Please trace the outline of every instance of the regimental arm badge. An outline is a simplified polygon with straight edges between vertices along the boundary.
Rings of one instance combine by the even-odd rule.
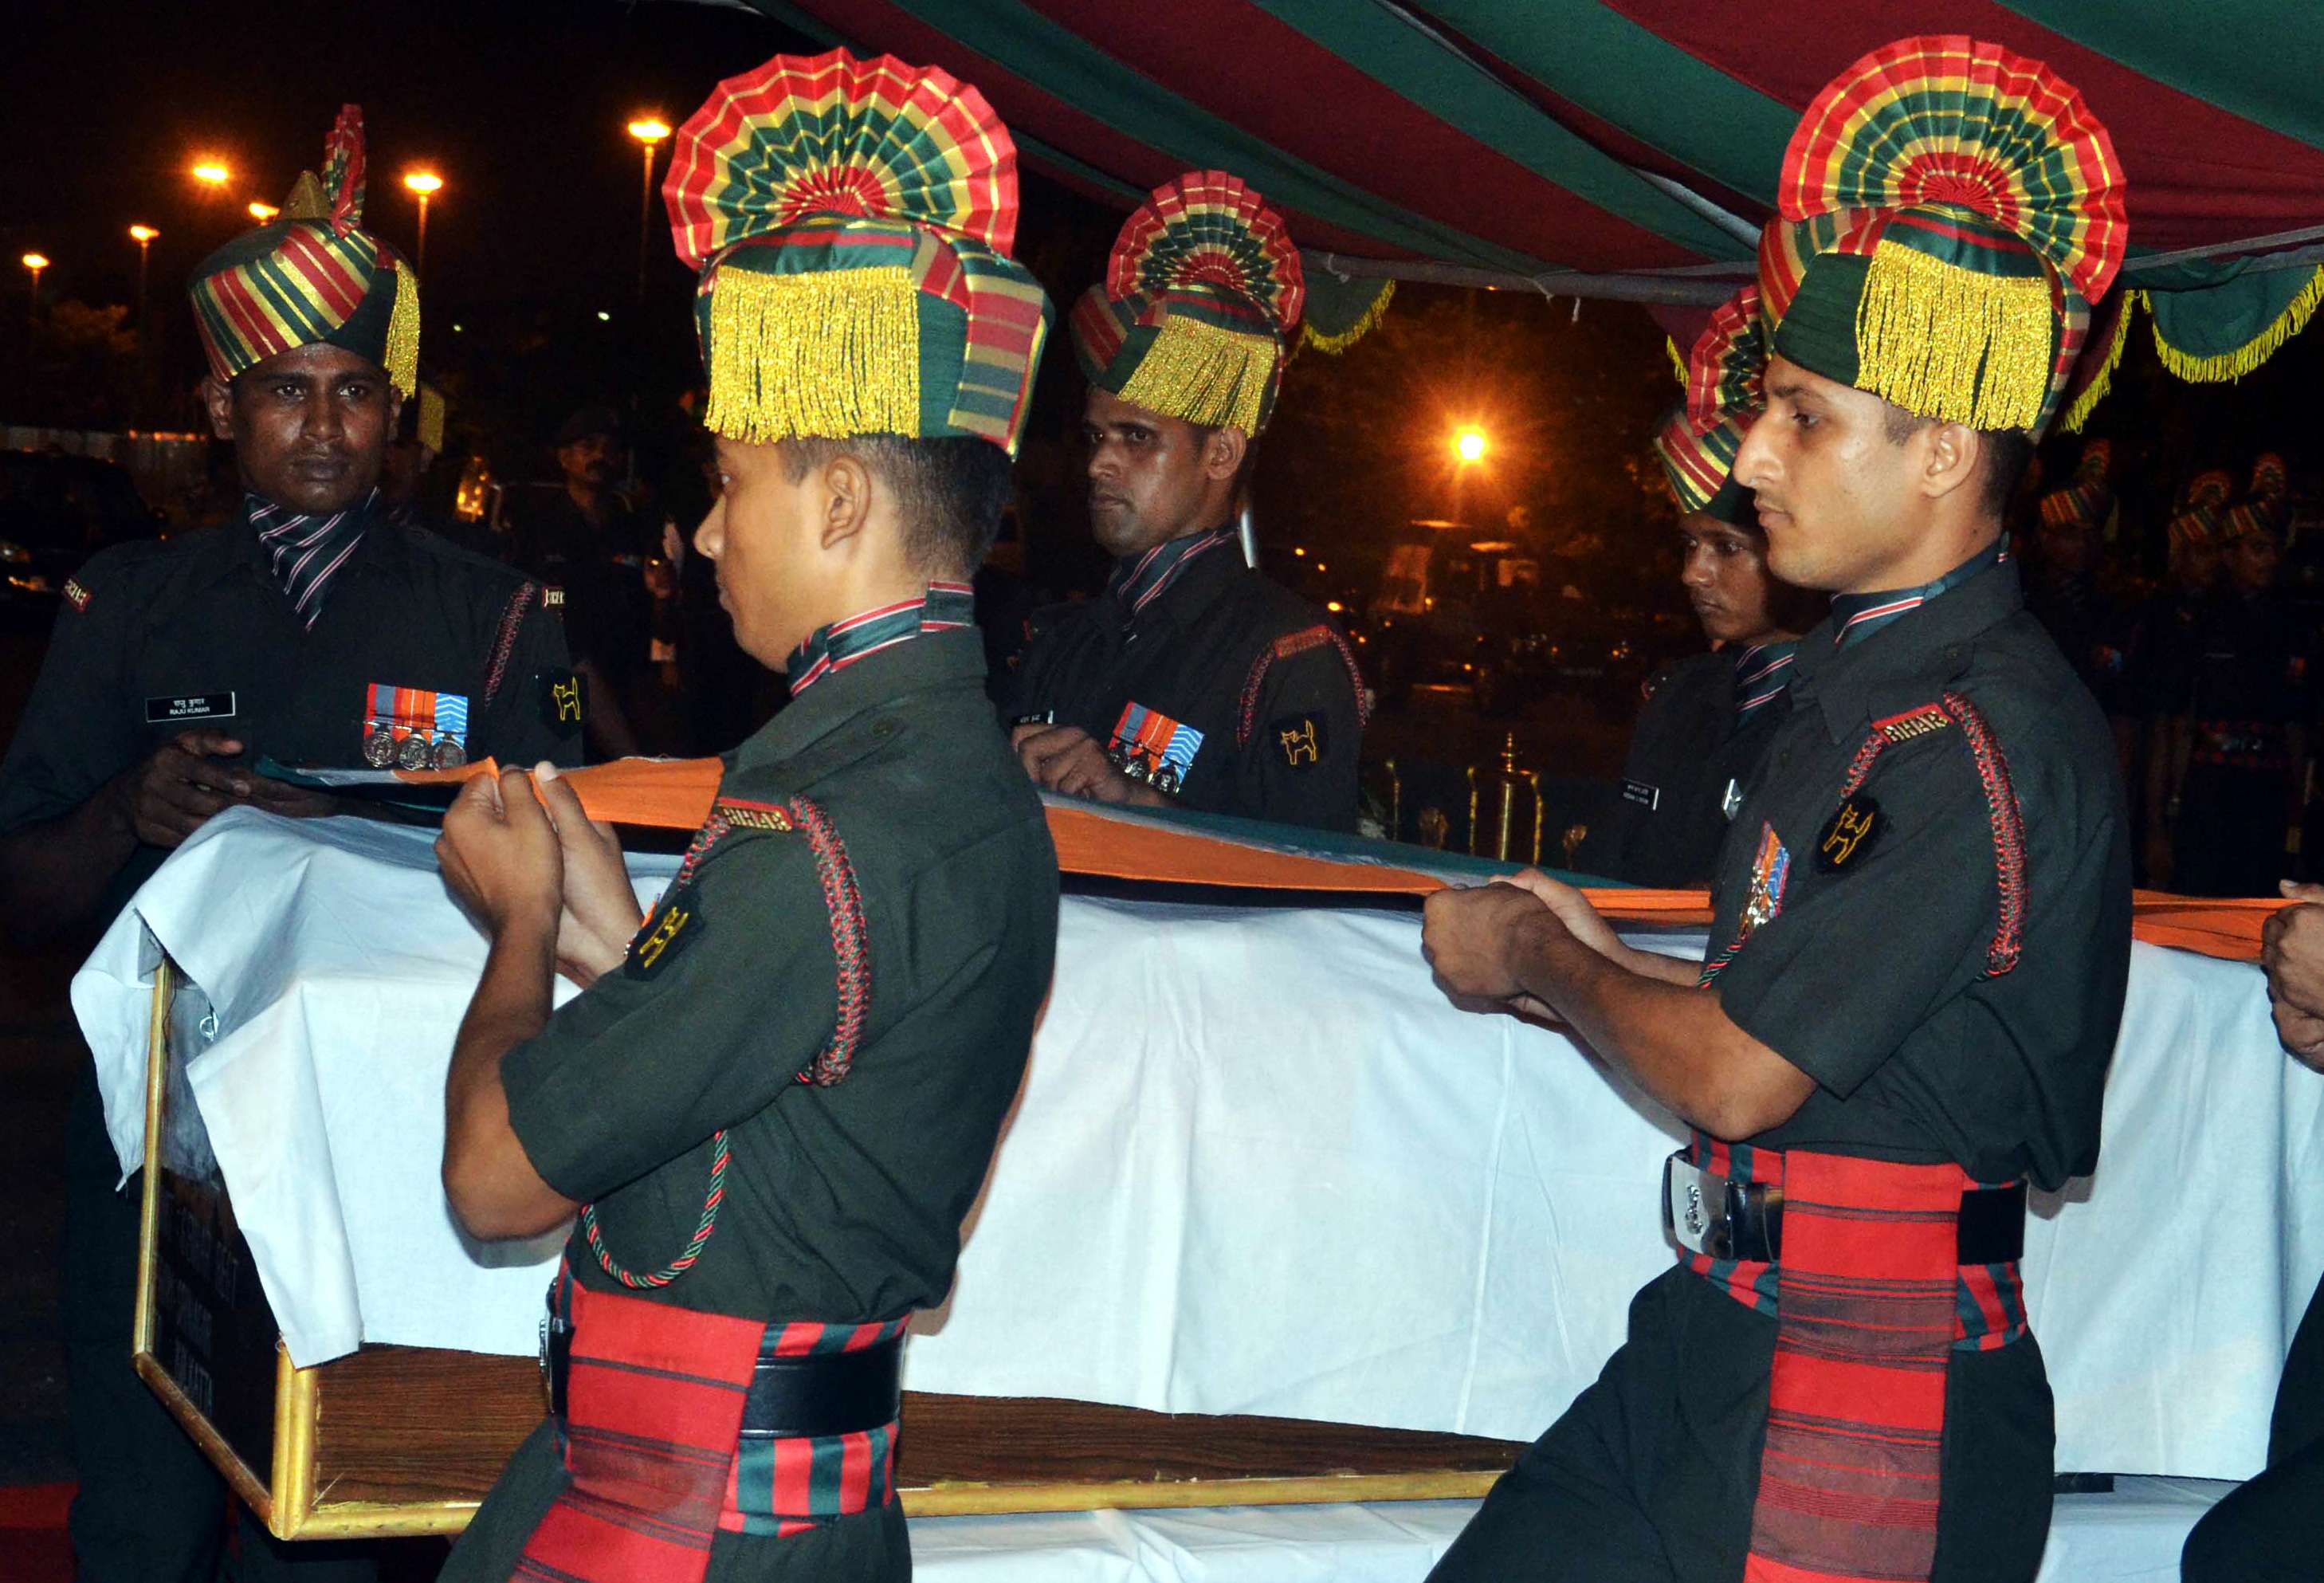
[[[1174,796],[1182,789],[1204,738],[1204,733],[1133,701],[1126,704],[1107,745],[1108,756],[1131,779]]]
[[[651,977],[704,930],[699,897],[692,884],[674,885],[632,941],[624,967],[628,977],[643,979]]]
[[[89,591],[76,579],[68,579],[62,586],[62,597],[77,614],[85,613],[90,598]]]
[[[1329,748],[1324,720],[1314,716],[1301,714],[1277,717],[1269,723],[1269,732],[1288,769],[1304,770],[1317,766]]]

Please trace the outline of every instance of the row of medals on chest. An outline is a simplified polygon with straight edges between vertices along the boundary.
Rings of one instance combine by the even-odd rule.
[[[466,763],[465,749],[458,736],[447,731],[439,734],[432,740],[420,729],[409,729],[399,738],[390,726],[375,723],[367,729],[361,750],[365,764],[374,769],[396,768],[409,771],[456,769]]]

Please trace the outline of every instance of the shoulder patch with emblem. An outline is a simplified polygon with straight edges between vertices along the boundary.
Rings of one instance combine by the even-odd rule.
[[[77,614],[85,612],[90,600],[89,591],[76,579],[67,579],[62,588],[62,597]]]
[[[1312,768],[1319,764],[1329,749],[1326,720],[1323,717],[1305,713],[1277,717],[1269,722],[1268,734],[1289,769],[1298,770]]]
[[[635,979],[652,977],[705,930],[699,894],[692,884],[678,884],[667,893],[631,942],[625,963],[625,973]]]
[[[723,820],[732,829],[778,833],[790,833],[795,828],[788,805],[721,797],[714,802],[713,817]]]
[[[1817,870],[1829,874],[1842,872],[1868,852],[1885,826],[1885,818],[1877,800],[1859,791],[1845,798],[1819,834],[1815,855]]]
[[[580,728],[586,717],[586,678],[572,670],[557,670],[542,673],[540,707],[543,721],[561,733],[569,734]]]

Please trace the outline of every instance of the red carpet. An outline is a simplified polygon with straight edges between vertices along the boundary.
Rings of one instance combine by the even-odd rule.
[[[73,1569],[65,1516],[75,1487],[69,1484],[0,1486],[0,1583],[70,1583]]]

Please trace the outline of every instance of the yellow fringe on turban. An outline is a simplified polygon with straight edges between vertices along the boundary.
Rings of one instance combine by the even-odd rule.
[[[419,288],[416,273],[399,261],[390,260],[395,278],[384,351],[384,364],[391,384],[408,399],[415,397],[419,390],[417,366],[420,328]]]
[[[1152,345],[1117,393],[1126,402],[1204,427],[1233,427],[1250,436],[1259,433],[1268,383],[1274,375],[1280,349],[1272,336],[1233,331],[1175,314],[1166,319]]]
[[[918,305],[909,266],[896,265],[785,275],[721,267],[711,284],[708,428],[730,439],[761,444],[792,438],[839,438],[875,432],[918,438],[921,421]]]
[[[1989,431],[2032,428],[2038,422],[2052,376],[2054,325],[2050,282],[2043,276],[1998,276],[1976,273],[1897,244],[1883,240],[1873,252],[1857,312],[1858,384],[1914,413]]]

